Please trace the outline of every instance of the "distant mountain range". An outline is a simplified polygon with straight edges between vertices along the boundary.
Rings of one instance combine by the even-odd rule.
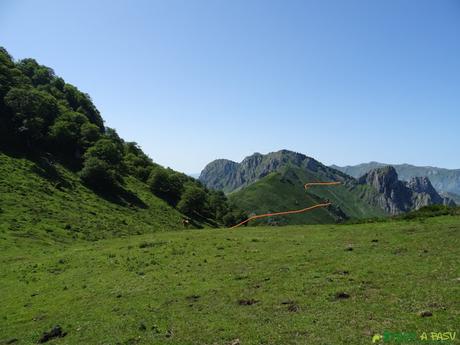
[[[330,167],[341,171],[353,177],[358,178],[362,176],[373,169],[390,165],[394,167],[398,175],[401,180],[408,181],[414,177],[428,177],[436,190],[440,193],[456,198],[460,198],[460,169],[448,169],[433,167],[424,167],[407,164],[395,164],[395,165],[376,162],[372,162],[351,166],[342,166],[333,165]]]
[[[225,191],[233,203],[251,213],[256,214],[302,208],[318,203],[326,199],[330,200],[334,206],[328,209],[323,209],[313,212],[269,221],[286,224],[297,223],[326,223],[351,218],[362,218],[380,216],[387,214],[393,215],[433,204],[453,204],[452,200],[439,195],[426,177],[415,177],[406,182],[398,180],[398,174],[393,167],[379,167],[369,170],[359,180],[335,168],[326,166],[312,158],[296,152],[283,150],[265,154],[256,153],[247,157],[240,163],[224,159],[215,160],[207,165],[198,179],[209,188]],[[303,184],[310,181],[341,181],[341,186],[313,188],[304,192]]]

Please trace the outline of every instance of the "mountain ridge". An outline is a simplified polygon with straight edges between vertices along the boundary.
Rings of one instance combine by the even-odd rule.
[[[314,205],[328,199],[332,200],[333,206],[326,210],[319,210],[301,215],[282,217],[280,221],[276,220],[266,220],[270,222],[288,224],[304,224],[336,222],[351,218],[361,218],[382,216],[386,214],[378,207],[366,202],[377,197],[372,189],[366,186],[359,185],[355,179],[337,170],[327,167],[315,159],[300,153],[287,150],[280,150],[264,154],[256,153],[246,157],[239,163],[223,159],[216,160],[206,165],[200,176],[200,181],[209,188],[222,190],[228,194],[230,200],[240,208],[244,209],[250,214],[256,214],[297,209]],[[336,181],[341,182],[341,186],[327,187],[314,187],[305,191],[303,187],[305,182]]]
[[[244,158],[240,163],[225,159],[217,159],[207,164],[200,174],[199,180],[209,188],[222,190],[228,193],[250,184],[265,176],[281,167],[289,164],[302,167],[320,174],[323,178],[327,178],[333,175],[343,181],[350,180],[350,177],[343,173],[332,168],[327,167],[315,159],[304,154],[283,149],[278,151],[270,152],[266,154],[262,154],[257,152]]]
[[[335,222],[350,218],[365,218],[386,215],[396,215],[433,204],[456,205],[451,199],[440,195],[432,185],[428,176],[412,177],[407,181],[400,181],[396,169],[391,166],[376,167],[357,179],[344,172],[324,165],[315,159],[304,154],[287,150],[280,150],[265,154],[255,153],[244,158],[240,163],[225,159],[217,159],[207,164],[200,175],[200,181],[209,188],[225,191],[234,204],[252,214],[268,213],[298,208],[302,199],[307,207],[326,199],[331,201],[335,208],[316,212],[323,217],[316,217],[312,214],[298,217],[299,222],[310,223],[314,219],[319,222]],[[310,181],[339,181],[343,185],[333,188],[316,188],[303,191],[303,184]],[[286,224],[292,220],[283,218]]]

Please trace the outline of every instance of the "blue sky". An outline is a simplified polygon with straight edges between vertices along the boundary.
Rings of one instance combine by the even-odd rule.
[[[0,5],[0,43],[17,59],[33,57],[91,96],[109,126],[115,128],[124,139],[138,142],[155,161],[187,173],[198,172],[210,161],[217,158],[239,160],[254,152],[264,153],[285,148],[307,154],[327,164],[354,164],[373,160],[385,162],[460,168],[460,0],[307,1],[283,0],[230,0],[99,1],[39,1],[1,0]]]

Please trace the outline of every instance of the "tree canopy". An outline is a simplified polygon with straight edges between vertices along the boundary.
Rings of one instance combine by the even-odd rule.
[[[124,177],[132,176],[147,184],[152,193],[190,218],[197,218],[210,224],[222,224],[231,219],[236,219],[238,211],[229,205],[227,198],[223,193],[209,190],[198,181],[186,175],[154,163],[135,142],[125,142],[114,129],[105,126],[102,117],[89,96],[54,73],[53,69],[39,64],[36,60],[28,58],[16,62],[5,49],[0,46],[0,147],[35,155],[51,155],[63,164],[69,164],[78,171],[82,181],[90,188],[105,193],[116,193],[124,188]]]

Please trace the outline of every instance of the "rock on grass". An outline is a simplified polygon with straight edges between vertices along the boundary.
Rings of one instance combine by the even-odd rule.
[[[61,338],[66,336],[67,334],[65,331],[64,333],[62,329],[59,325],[55,325],[49,332],[44,332],[41,337],[38,341],[38,343],[44,343],[49,341],[55,338]]]
[[[338,299],[346,299],[350,298],[350,295],[348,293],[344,292],[338,292],[335,294],[335,298]]]
[[[252,305],[259,302],[258,300],[252,299],[240,299],[238,302],[239,305],[245,305],[247,306]]]
[[[431,317],[433,315],[431,311],[422,311],[418,314],[422,317]]]

